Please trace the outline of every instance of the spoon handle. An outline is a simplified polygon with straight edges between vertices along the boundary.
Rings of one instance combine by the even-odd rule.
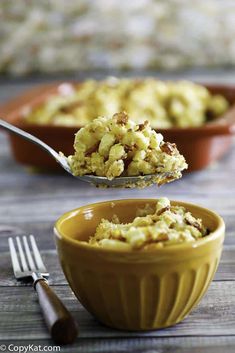
[[[59,157],[58,156],[58,153],[45,143],[36,137],[30,134],[11,124],[1,119],[0,120],[0,127],[22,137],[23,138],[30,141],[35,144],[38,145],[49,153],[55,158]]]
[[[70,169],[64,157],[59,154],[53,149],[45,143],[36,137],[13,125],[9,123],[2,119],[0,119],[0,127],[15,134],[20,136],[25,139],[37,145],[44,150],[50,154],[57,162],[61,164],[61,165],[67,172],[71,173]]]

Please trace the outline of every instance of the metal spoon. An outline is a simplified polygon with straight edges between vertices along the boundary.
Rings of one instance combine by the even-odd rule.
[[[175,172],[166,172],[164,173],[151,174],[142,176],[131,176],[117,177],[111,180],[105,177],[98,176],[92,175],[76,176],[76,178],[100,187],[141,187],[149,185],[156,183],[160,185],[167,181],[174,178]],[[28,133],[5,121],[0,119],[0,127],[15,134],[20,136],[25,139],[37,145],[43,149],[51,155],[61,166],[65,171],[74,176],[65,156],[61,153],[58,153],[53,149],[45,143],[36,137]]]

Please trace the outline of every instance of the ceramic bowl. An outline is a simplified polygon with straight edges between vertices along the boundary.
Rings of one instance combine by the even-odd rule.
[[[210,210],[195,205],[177,201],[170,201],[174,205],[183,206],[196,217],[201,217],[205,226],[211,230],[209,235],[193,243],[184,243],[147,251],[114,250],[98,248],[79,241],[88,239],[95,231],[96,227],[102,218],[111,219],[112,215],[116,214],[122,222],[131,221],[135,216],[137,208],[142,207],[147,203],[155,204],[157,200],[145,199],[128,199],[130,200],[108,201],[84,206],[66,213],[56,222],[54,230],[60,262],[67,280],[78,299],[89,312],[106,325],[123,330],[149,330],[162,328],[173,325],[183,320],[198,303],[206,292],[217,268],[220,259],[225,229],[224,223],[220,216]]]

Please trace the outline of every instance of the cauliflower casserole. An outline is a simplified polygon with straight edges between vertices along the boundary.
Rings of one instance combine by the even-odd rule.
[[[201,126],[209,120],[213,120],[223,114],[228,109],[229,104],[223,96],[211,94],[207,88],[201,85],[186,81],[166,82],[150,78],[136,80],[132,79],[122,79],[110,78],[103,81],[87,80],[80,84],[75,85],[65,84],[60,85],[58,89],[58,93],[49,95],[45,102],[32,109],[28,105],[22,110],[22,117],[25,122],[35,124],[46,124],[66,126],[77,126],[82,127],[98,116],[110,116],[119,111],[126,111],[136,123],[143,123],[142,117],[148,120],[153,128],[190,127]]]
[[[131,223],[124,224],[119,221],[118,217],[114,215],[112,220],[102,219],[97,227],[94,235],[90,237],[88,243],[93,246],[117,249],[148,249],[167,246],[177,244],[184,242],[193,242],[207,235],[208,231],[203,225],[201,219],[196,218],[182,206],[172,206],[170,202],[167,198],[162,198],[157,201],[155,207],[146,204],[145,208],[137,210],[136,216]]]
[[[137,124],[130,120],[128,115],[124,112],[114,114],[112,118],[102,117],[97,118],[76,133],[74,145],[75,153],[67,158],[74,176],[91,175],[102,176],[106,177],[110,180],[120,176],[140,176],[161,173],[165,173],[166,177],[163,181],[155,180],[158,184],[164,183],[181,177],[181,171],[188,167],[184,158],[177,149],[175,144],[163,141],[163,136],[152,129],[147,121],[141,124]]]

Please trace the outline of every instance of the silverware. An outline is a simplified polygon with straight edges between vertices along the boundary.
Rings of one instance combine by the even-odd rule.
[[[16,237],[16,246],[12,236],[8,240],[11,258],[14,274],[17,280],[33,278],[33,285],[38,295],[39,303],[45,320],[53,340],[57,343],[64,344],[71,343],[76,339],[78,332],[76,323],[71,315],[64,305],[49,286],[47,281],[49,274],[43,262],[34,237],[32,234],[28,238],[25,236],[21,237]],[[16,247],[18,250],[18,256],[17,253]]]
[[[149,185],[154,184],[152,183],[162,184],[164,180],[168,178],[170,179],[175,173],[168,172],[166,173],[158,173],[149,175],[139,176],[135,176],[117,177],[111,180],[105,177],[101,177],[93,175],[76,176],[77,179],[87,182],[96,186],[117,187],[129,187],[140,186],[145,182]],[[0,119],[0,127],[15,134],[20,136],[25,139],[37,145],[51,155],[61,166],[67,172],[72,175],[73,174],[65,156],[61,153],[58,153],[44,142],[32,135],[3,120]]]

